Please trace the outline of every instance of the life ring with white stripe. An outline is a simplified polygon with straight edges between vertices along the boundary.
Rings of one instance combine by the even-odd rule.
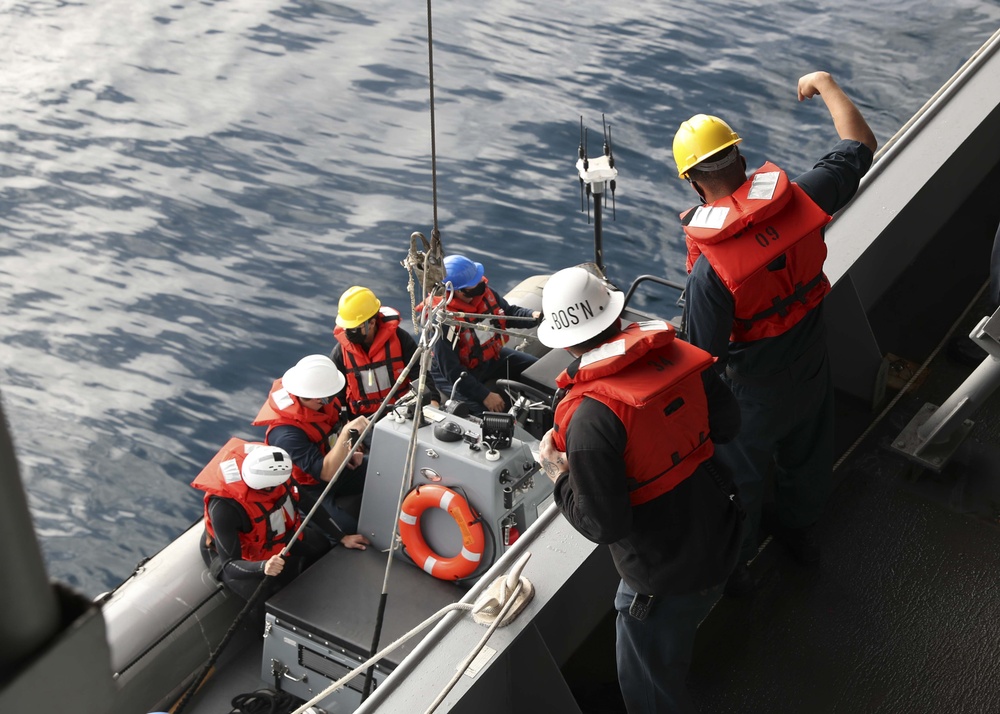
[[[436,484],[425,484],[414,489],[404,499],[399,520],[399,533],[406,551],[418,567],[435,577],[446,580],[456,580],[471,575],[479,565],[485,548],[484,529],[465,498],[452,489]],[[462,550],[453,557],[443,557],[432,550],[424,538],[420,525],[421,515],[430,508],[441,508],[453,518],[461,531],[462,539]]]

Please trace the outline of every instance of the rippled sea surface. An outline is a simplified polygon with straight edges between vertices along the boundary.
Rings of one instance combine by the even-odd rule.
[[[259,436],[249,425],[272,380],[305,354],[329,352],[337,298],[351,284],[369,285],[386,303],[410,314],[403,259],[411,230],[430,231],[433,215],[426,3],[377,0],[351,3],[276,0],[182,3],[124,0],[72,2],[25,0],[0,7],[0,389],[50,574],[93,596],[112,587],[201,515],[201,497],[187,485],[230,435]],[[611,278],[623,285],[642,272],[682,280],[682,243],[674,216],[696,198],[674,172],[669,146],[677,124],[698,111],[723,115],[745,139],[743,148],[753,166],[770,157],[794,173],[808,168],[835,138],[822,102],[796,103],[796,78],[813,69],[830,69],[860,107],[884,143],[1000,25],[997,1],[852,0],[792,3],[634,0],[629,3],[495,0],[489,3],[436,2],[433,17],[438,219],[446,249],[484,261],[492,284],[506,290],[524,277],[592,259],[591,233],[574,170],[581,115],[590,130],[590,153],[599,153],[602,114],[610,124],[619,173],[614,222],[605,217],[605,255]],[[639,295],[647,310],[672,306],[674,295]]]

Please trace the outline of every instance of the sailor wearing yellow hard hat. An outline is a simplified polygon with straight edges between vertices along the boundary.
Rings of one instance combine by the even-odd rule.
[[[398,310],[383,305],[370,288],[355,285],[347,289],[339,299],[336,326],[333,332],[336,343],[329,357],[347,379],[342,401],[349,415],[372,415],[378,410],[416,351],[417,346],[413,336],[402,324]],[[411,381],[408,377],[395,393],[394,402],[409,394]],[[429,393],[425,396],[425,403],[436,401],[436,396]]]
[[[758,550],[760,513],[766,474],[774,472],[778,527],[777,534],[801,563],[819,560],[818,523],[832,484],[833,442],[832,383],[821,304],[830,287],[822,268],[826,253],[823,231],[831,216],[851,199],[872,162],[877,142],[861,113],[828,72],[813,72],[798,79],[798,101],[821,96],[840,139],[810,170],[792,179],[772,162],[747,175],[746,162],[740,150],[741,138],[722,118],[700,113],[680,124],[672,145],[678,175],[688,181],[702,202],[680,216],[689,250],[685,316],[689,341],[718,357],[718,367],[742,406],[743,426],[737,438],[717,451],[733,471],[749,516],[740,562],[726,589],[730,595],[748,595],[755,587],[747,563]]]

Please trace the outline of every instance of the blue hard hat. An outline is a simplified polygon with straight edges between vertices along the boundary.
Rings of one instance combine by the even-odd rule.
[[[449,255],[444,260],[445,274],[445,282],[451,282],[455,289],[461,289],[473,287],[482,280],[484,273],[484,265],[461,255]]]

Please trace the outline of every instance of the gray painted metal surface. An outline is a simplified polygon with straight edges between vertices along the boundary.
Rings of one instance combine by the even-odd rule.
[[[552,484],[539,470],[528,441],[515,437],[509,447],[492,451],[481,441],[482,426],[470,421],[427,406],[428,425],[418,428],[412,486],[439,484],[452,489],[459,489],[469,503],[482,517],[488,543],[483,558],[494,558],[505,549],[504,527],[512,523],[522,532],[534,523],[553,490]],[[405,463],[413,428],[412,420],[397,421],[388,416],[375,425],[358,528],[379,550],[391,546]],[[461,535],[451,518],[438,508],[425,512],[421,520],[421,531],[434,552],[451,555],[459,552],[462,546]],[[456,441],[446,441],[436,436],[435,426],[451,423],[461,435]]]
[[[515,622],[498,630],[488,644],[492,653],[473,673],[463,676],[438,711],[494,713],[517,711],[531,712],[576,711],[560,668],[612,607],[618,579],[607,548],[587,541],[552,506],[532,529],[515,544],[464,599],[470,603],[523,552],[532,553],[523,574],[535,587],[535,596]],[[403,712],[424,711],[454,676],[457,664],[476,646],[486,629],[468,617],[454,614],[438,625],[357,712]]]
[[[6,426],[6,419],[0,407],[0,421],[3,427],[0,431],[0,521],[7,544],[17,543],[17,547],[11,550],[5,569],[8,573],[16,573],[17,577],[6,576],[0,579],[0,641],[3,645],[0,655],[0,673],[16,668],[21,661],[37,652],[59,629],[60,611],[56,595],[48,580],[40,548],[33,527],[26,496],[22,486],[14,448]]]
[[[824,305],[829,318],[836,387],[875,406],[884,395],[884,337],[868,322],[868,312],[909,267],[909,257],[919,252],[941,231],[951,232],[959,245],[962,237],[950,220],[969,197],[972,188],[980,184],[1000,161],[1000,32],[994,35],[897,136],[883,148],[854,200],[829,226],[825,235],[829,253],[824,269],[835,288]],[[989,200],[996,204],[996,193]]]

